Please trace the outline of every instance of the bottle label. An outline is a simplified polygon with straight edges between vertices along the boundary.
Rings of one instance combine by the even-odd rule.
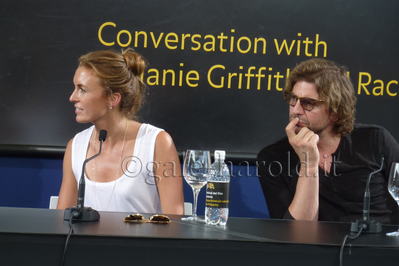
[[[219,208],[228,208],[229,206],[229,185],[231,185],[227,182],[209,182],[209,180],[207,184],[206,195],[206,207]]]

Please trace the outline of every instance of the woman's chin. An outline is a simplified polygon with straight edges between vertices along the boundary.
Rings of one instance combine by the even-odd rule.
[[[79,117],[76,117],[76,122],[77,122],[81,124],[89,123],[91,121],[88,121]]]

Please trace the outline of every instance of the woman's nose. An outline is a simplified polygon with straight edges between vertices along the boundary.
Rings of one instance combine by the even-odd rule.
[[[78,91],[74,90],[69,99],[71,103],[72,102],[77,102],[77,92]]]

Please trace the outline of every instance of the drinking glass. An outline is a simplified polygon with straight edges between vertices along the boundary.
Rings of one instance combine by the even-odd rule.
[[[209,170],[211,164],[210,151],[194,150],[187,150],[184,160],[183,169],[183,175],[186,181],[191,187],[193,191],[194,202],[193,203],[193,215],[189,217],[182,218],[182,220],[197,221],[202,221],[197,216],[197,206],[198,196],[200,191],[203,186],[207,184],[207,178]]]
[[[388,190],[391,195],[399,205],[399,163],[396,162],[392,164],[390,172],[388,184]],[[388,236],[399,236],[399,230],[397,231],[392,232],[385,234]]]

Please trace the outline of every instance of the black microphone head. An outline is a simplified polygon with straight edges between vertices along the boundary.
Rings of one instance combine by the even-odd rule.
[[[99,134],[99,140],[104,142],[106,139],[107,135],[107,131],[105,130],[101,130]]]

